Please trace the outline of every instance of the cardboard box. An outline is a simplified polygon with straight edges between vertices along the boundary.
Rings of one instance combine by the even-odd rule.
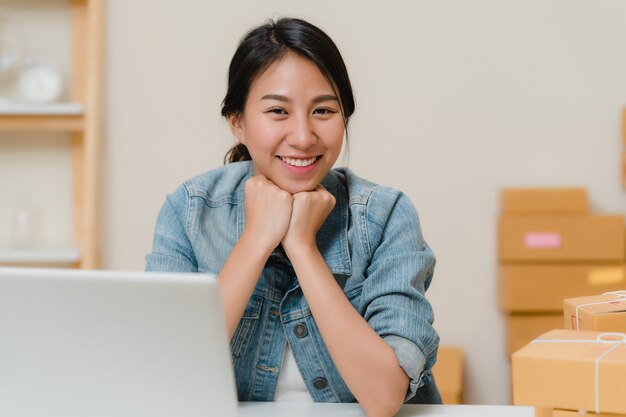
[[[601,413],[597,414],[592,412],[589,412],[582,414],[578,411],[570,410],[566,410],[554,409],[551,415],[553,417],[584,417],[582,416],[591,417],[626,417],[626,414],[615,414]]]
[[[563,328],[563,317],[562,313],[556,313],[554,314],[517,314],[507,316],[507,355],[510,357],[514,352],[523,347],[535,338],[550,330]]]
[[[624,232],[624,215],[585,215],[581,216],[501,216],[499,224],[499,254],[501,262],[548,261],[573,261],[577,262],[592,261],[623,262],[626,255]]]
[[[563,299],[620,290],[626,288],[626,264],[577,265],[573,264],[563,265],[547,265],[543,264],[523,265],[515,265],[509,264],[499,266],[499,304],[503,311],[511,313],[529,313],[551,312],[555,313],[563,311]]]
[[[599,341],[600,332],[575,331],[570,330],[553,330],[540,336],[541,341],[534,341],[513,354],[512,358],[513,398],[514,404],[574,410],[596,410],[596,387],[598,394],[597,398],[598,412],[613,413],[626,413],[626,347],[626,343],[622,341],[610,344]]]
[[[463,392],[463,352],[460,348],[440,346],[438,352],[436,365],[433,368],[433,372],[437,386],[443,399],[443,404],[462,404]]]
[[[587,192],[586,188],[510,188],[503,190],[501,194],[502,206],[502,213],[508,215],[518,215],[535,214],[533,215],[585,214],[589,212],[589,204]]]
[[[587,330],[605,332],[621,332],[626,333],[626,291],[620,292],[622,293],[572,298],[565,299],[563,303],[564,309],[564,328],[575,330]]]
[[[553,417],[553,409],[551,408],[544,408],[536,407],[535,410],[535,417]]]

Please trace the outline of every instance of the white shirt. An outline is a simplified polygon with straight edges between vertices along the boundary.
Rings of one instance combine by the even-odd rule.
[[[307,389],[304,381],[298,368],[290,346],[287,344],[284,355],[282,368],[279,377],[274,397],[274,401],[281,402],[312,402],[314,401]]]

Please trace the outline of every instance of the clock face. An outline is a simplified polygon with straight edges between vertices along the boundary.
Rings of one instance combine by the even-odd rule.
[[[32,102],[43,103],[53,102],[58,100],[61,94],[62,88],[62,82],[59,73],[51,67],[40,64],[32,64],[27,66],[21,71],[19,79],[19,89],[24,99]]]

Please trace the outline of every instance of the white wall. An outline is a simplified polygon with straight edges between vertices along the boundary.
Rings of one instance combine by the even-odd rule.
[[[435,324],[445,344],[461,345],[467,353],[467,400],[474,403],[506,403],[509,399],[509,370],[504,348],[503,319],[495,304],[498,189],[508,186],[588,186],[594,212],[626,213],[626,194],[619,184],[620,118],[626,99],[626,2],[570,0],[438,0],[373,2],[360,0],[300,2],[275,0],[234,2],[127,0],[108,0],[108,92],[104,198],[104,267],[114,269],[142,269],[150,247],[155,216],[167,193],[190,176],[219,165],[233,138],[218,113],[225,90],[227,65],[237,43],[246,30],[274,15],[291,15],[305,18],[325,29],[338,44],[350,70],[357,101],[357,111],[352,122],[350,167],[363,177],[404,190],[417,206],[426,237],[438,256],[437,273],[429,294],[437,315]]]

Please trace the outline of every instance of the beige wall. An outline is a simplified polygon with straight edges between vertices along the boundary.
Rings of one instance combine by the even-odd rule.
[[[363,177],[404,190],[418,207],[425,236],[438,256],[436,276],[429,293],[443,343],[460,345],[467,351],[467,400],[476,403],[506,403],[509,398],[509,373],[504,346],[503,321],[495,303],[496,229],[499,188],[506,186],[588,186],[594,211],[626,212],[626,195],[619,185],[620,113],[626,102],[626,1],[475,0],[369,1],[354,0],[209,2],[203,1],[108,0],[108,93],[104,188],[104,267],[115,269],[142,269],[150,247],[154,220],[165,195],[190,176],[219,165],[233,138],[218,113],[225,90],[227,66],[236,44],[246,30],[273,15],[292,15],[305,18],[322,27],[335,39],[345,57],[354,85],[358,109],[352,122],[350,167]]]

